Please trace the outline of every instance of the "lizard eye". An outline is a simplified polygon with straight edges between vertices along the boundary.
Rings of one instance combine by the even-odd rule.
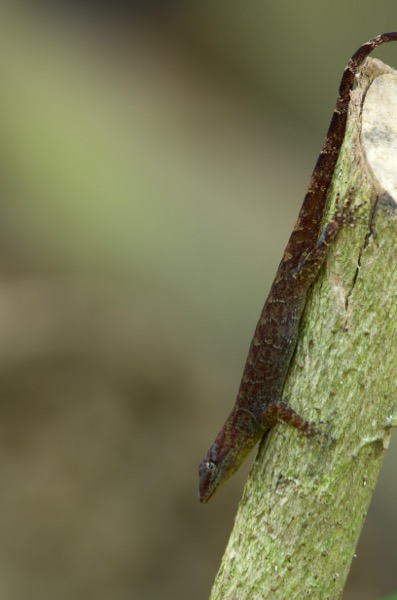
[[[216,463],[212,462],[213,461],[208,461],[206,466],[208,471],[213,472],[217,469],[217,467]]]

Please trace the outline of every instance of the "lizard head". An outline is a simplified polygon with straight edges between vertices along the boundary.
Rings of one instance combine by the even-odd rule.
[[[218,446],[216,440],[209,450],[206,456],[200,464],[198,468],[199,476],[199,501],[205,504],[215,492],[218,487],[233,473],[228,472],[228,459],[227,457]],[[228,477],[224,476],[228,473]]]
[[[235,472],[255,445],[259,436],[254,427],[248,427],[247,420],[251,421],[250,415],[245,411],[237,411],[230,416],[223,427],[198,468],[199,476],[199,492],[198,494],[200,502],[205,503],[209,500],[219,487],[229,479]]]

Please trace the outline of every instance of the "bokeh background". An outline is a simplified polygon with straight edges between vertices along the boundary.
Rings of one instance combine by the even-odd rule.
[[[17,600],[206,599],[228,538],[248,467],[248,463],[207,506],[197,502],[197,466],[233,404],[251,336],[302,199],[329,122],[343,68],[352,52],[369,37],[397,28],[396,1],[332,1],[156,2],[22,2],[0,2],[0,178],[0,598]],[[397,590],[396,439],[392,442],[355,557],[344,598],[351,600],[380,598]],[[397,66],[397,45],[379,51],[376,55]]]

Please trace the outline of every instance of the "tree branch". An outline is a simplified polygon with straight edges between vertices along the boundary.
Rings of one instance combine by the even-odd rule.
[[[211,599],[280,598],[337,598],[341,595],[389,440],[391,426],[395,424],[397,355],[395,344],[397,337],[397,209],[391,194],[397,189],[396,170],[391,169],[395,179],[389,186],[379,174],[380,168],[370,155],[379,156],[378,142],[391,136],[384,119],[376,126],[373,115],[378,113],[383,102],[391,103],[380,83],[394,87],[397,102],[397,73],[379,61],[369,59],[363,68],[350,103],[346,136],[334,177],[329,202],[329,213],[335,210],[335,204],[354,193],[358,216],[356,226],[344,228],[332,245],[325,267],[310,293],[301,324],[301,333],[284,390],[284,397],[305,418],[323,422],[337,441],[324,448],[308,441],[293,429],[280,424],[262,441],[240,504],[233,531],[211,594]],[[397,121],[396,113],[390,120]]]

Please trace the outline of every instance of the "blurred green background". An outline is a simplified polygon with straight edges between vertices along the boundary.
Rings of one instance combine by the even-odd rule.
[[[164,2],[101,5],[73,2],[0,2],[1,135],[0,442],[0,598],[19,600],[194,599],[207,598],[232,526],[248,463],[206,507],[197,502],[197,467],[233,404],[253,330],[298,211],[330,119],[342,71],[349,57],[364,40],[397,27],[396,1],[272,2]],[[396,551],[397,514],[395,509],[397,445],[393,439],[366,523],[344,597],[349,600],[378,598],[397,590]],[[397,44],[375,54],[397,67]]]

